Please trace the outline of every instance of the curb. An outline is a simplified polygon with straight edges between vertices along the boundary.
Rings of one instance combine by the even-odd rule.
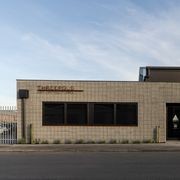
[[[39,145],[0,145],[0,152],[180,152],[180,144],[171,145],[165,144],[119,144],[108,144],[104,145],[100,144],[67,144],[49,145],[45,144],[47,145],[37,144]]]

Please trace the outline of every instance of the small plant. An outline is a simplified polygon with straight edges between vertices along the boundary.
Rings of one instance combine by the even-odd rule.
[[[53,141],[53,144],[60,144],[61,142],[61,141],[57,139]]]
[[[153,143],[153,140],[149,139],[145,139],[141,142],[146,143]]]
[[[88,144],[95,144],[95,141],[91,140],[89,140],[85,143]]]
[[[104,140],[99,140],[95,143],[100,144],[105,144],[107,142]]]
[[[84,140],[83,139],[79,139],[75,141],[75,144],[84,144]]]
[[[64,141],[65,144],[72,144],[72,141],[67,139],[67,140]]]
[[[129,140],[124,140],[126,139],[122,140],[122,142],[120,143],[124,144],[128,144],[129,142]]]
[[[135,140],[131,142],[134,144],[140,144],[141,142],[139,140]]]
[[[20,144],[26,144],[26,140],[23,138],[20,139],[19,138],[17,143]]]
[[[41,140],[39,139],[35,139],[31,142],[34,144],[40,144]]]
[[[110,139],[109,142],[109,144],[116,144],[117,143],[116,139]]]
[[[43,144],[49,144],[48,140],[44,140],[40,143]]]

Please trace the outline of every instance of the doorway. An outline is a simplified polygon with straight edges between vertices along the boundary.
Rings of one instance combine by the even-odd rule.
[[[166,104],[167,114],[167,140],[170,139],[168,140],[173,139],[171,140],[176,139],[180,139],[180,103],[168,103]]]

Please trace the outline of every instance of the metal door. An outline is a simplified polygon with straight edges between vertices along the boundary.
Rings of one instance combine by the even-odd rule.
[[[176,104],[168,103],[167,106],[167,139],[180,139],[180,104]]]

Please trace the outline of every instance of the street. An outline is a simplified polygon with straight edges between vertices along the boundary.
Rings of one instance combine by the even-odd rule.
[[[101,179],[113,180],[119,179],[148,180],[155,179],[159,180],[180,179],[180,153],[176,152],[123,152],[119,153],[91,152],[62,152],[58,153],[38,152],[20,152],[22,153],[14,152],[5,153],[1,152],[0,155],[0,179],[4,180],[7,179],[15,179],[19,180],[24,179],[41,180],[39,179],[48,180],[69,179],[71,180],[76,179],[74,180],[80,179],[84,180]]]

